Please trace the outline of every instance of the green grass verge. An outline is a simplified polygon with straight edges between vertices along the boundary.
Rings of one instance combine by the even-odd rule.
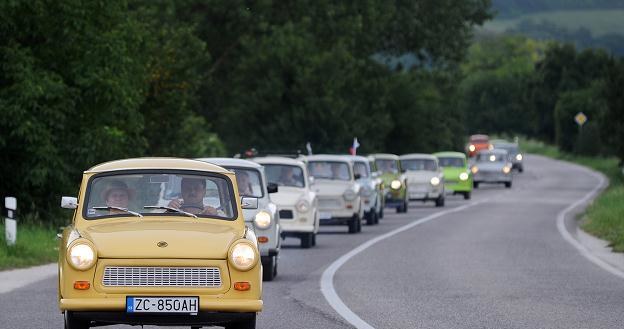
[[[58,251],[58,241],[56,237],[57,230],[49,227],[33,224],[22,224],[18,221],[17,228],[16,245],[10,247],[6,245],[4,219],[0,220],[0,270],[13,268],[17,268],[43,264],[57,261]]]
[[[582,220],[581,226],[583,230],[600,238],[609,241],[614,251],[620,252],[624,252],[624,175],[618,166],[618,160],[613,157],[606,158],[602,157],[594,157],[578,156],[560,152],[556,147],[540,142],[532,140],[521,140],[521,147],[524,152],[539,154],[554,158],[568,161],[580,164],[601,172],[609,178],[610,184],[608,188],[587,208]]]

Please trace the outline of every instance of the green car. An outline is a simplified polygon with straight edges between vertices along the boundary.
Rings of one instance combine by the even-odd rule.
[[[470,199],[473,186],[473,176],[468,167],[466,156],[464,153],[456,152],[439,152],[434,154],[438,159],[440,168],[441,166],[442,168],[445,179],[445,190],[454,192],[452,194],[462,194],[465,199]]]
[[[398,156],[391,154],[371,154],[368,157],[372,170],[378,172],[383,184],[385,203],[385,207],[396,208],[397,213],[404,213],[408,210],[407,187],[406,177],[402,173]]]

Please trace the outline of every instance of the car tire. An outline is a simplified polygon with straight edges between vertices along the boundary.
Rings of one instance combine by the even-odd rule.
[[[505,182],[504,185],[505,183],[505,188],[511,188],[512,186],[512,182]]]
[[[357,215],[358,220],[357,221],[357,231],[358,233],[362,231],[362,221],[360,217],[358,216]]]
[[[252,318],[244,321],[238,321],[229,323],[224,326],[225,329],[255,329],[256,327],[256,315],[254,314]]]
[[[476,190],[479,186],[479,182],[473,182],[473,186]]]
[[[74,313],[71,311],[65,311],[64,314],[64,328],[67,329],[86,329],[90,328],[89,323],[89,321],[86,321],[81,319],[77,319],[74,317]]]
[[[521,173],[523,172],[523,167],[519,167],[518,171]]]
[[[471,192],[464,192],[463,195],[465,200],[467,200],[471,199]]]
[[[403,211],[401,212],[406,213],[407,213],[409,208],[409,204],[408,200],[405,200],[403,206]]]
[[[313,247],[316,246],[316,238],[317,234],[315,233],[311,233],[312,237],[312,245]]]
[[[361,225],[361,221],[358,217],[357,215],[354,215],[350,221],[349,219],[348,226],[348,233],[351,234],[358,233],[359,231],[359,226]]]
[[[445,204],[445,198],[442,196],[441,196],[437,198],[435,202],[435,206],[438,207],[443,207]]]
[[[379,224],[379,219],[380,219],[378,214],[379,213],[375,212],[375,225]]]
[[[375,225],[376,217],[376,212],[374,211],[370,211],[365,214],[366,219],[366,224],[369,226]]]
[[[384,216],[384,208],[382,207],[380,207],[378,218],[378,219],[382,219]]]
[[[313,239],[314,233],[306,233],[301,236],[301,248],[306,249],[312,247],[313,243]]]
[[[266,256],[261,258],[263,267],[263,281],[271,281],[274,279],[275,273],[276,263],[277,261],[276,256]]]

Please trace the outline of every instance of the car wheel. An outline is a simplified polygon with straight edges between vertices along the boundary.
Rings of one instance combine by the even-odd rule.
[[[266,256],[261,258],[263,267],[263,281],[271,281],[274,279],[276,262],[276,256]]]
[[[471,199],[471,192],[464,192],[464,194],[463,195],[465,200]]]
[[[224,326],[225,329],[255,329],[256,327],[256,315],[254,314],[252,318],[244,321],[240,321],[232,322]]]
[[[312,237],[312,246],[316,246],[316,233],[311,233]]]
[[[307,249],[311,247],[314,233],[306,233],[301,236],[301,248]]]
[[[409,208],[409,202],[406,200],[405,199],[403,206],[403,211],[401,212],[406,213],[407,213]]]
[[[382,219],[384,216],[384,208],[382,207],[380,207],[378,218],[378,219]]]
[[[374,214],[375,220],[374,224],[376,225],[379,224],[379,217],[377,212],[375,210]]]
[[[442,196],[441,196],[437,198],[435,202],[435,206],[438,207],[443,207],[445,204],[445,198]]]
[[[81,319],[77,319],[74,317],[74,313],[71,311],[65,311],[64,314],[64,328],[67,329],[86,329],[90,328],[89,323],[89,321],[86,321]]]
[[[505,187],[507,188],[511,188],[512,186],[512,182],[505,182]]]
[[[519,167],[519,172],[522,173],[523,171],[523,167]]]
[[[473,186],[476,190],[479,186],[479,182],[473,182]]]
[[[358,232],[358,224],[360,221],[360,219],[355,216],[348,222],[348,233],[352,234]]]
[[[362,222],[361,217],[360,219],[358,215],[357,226],[357,231],[358,233],[362,231]]]
[[[376,220],[376,212],[374,211],[370,211],[365,215],[366,217],[366,224],[370,226],[374,225]]]

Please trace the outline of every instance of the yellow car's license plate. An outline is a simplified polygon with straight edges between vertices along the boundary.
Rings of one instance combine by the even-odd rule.
[[[126,309],[127,313],[182,313],[197,314],[199,307],[199,297],[162,297],[140,296],[127,296],[126,301]]]

